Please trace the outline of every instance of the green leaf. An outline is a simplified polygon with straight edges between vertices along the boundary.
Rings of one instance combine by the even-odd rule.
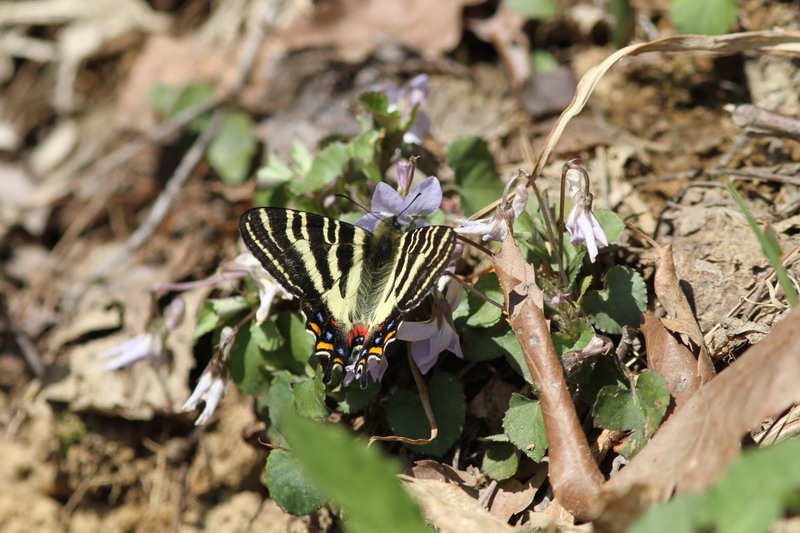
[[[604,281],[604,288],[600,290],[591,290],[586,293],[583,302],[583,308],[596,327],[605,332],[615,334],[621,334],[623,326],[639,327],[641,320],[641,314],[646,310],[647,298],[645,283],[639,274],[631,268],[616,265],[607,271]]]
[[[604,209],[593,209],[593,213],[603,229],[609,243],[612,243],[618,240],[622,233],[625,227],[625,224],[621,217],[612,211]]]
[[[682,494],[668,503],[652,507],[627,530],[633,533],[668,533],[677,532],[716,531],[720,533],[745,533],[770,530],[770,524],[787,514],[797,514],[800,509],[800,450],[800,439],[795,438],[768,447],[746,451],[705,494]]]
[[[745,453],[709,491],[700,514],[701,524],[715,524],[720,532],[767,531],[770,523],[784,515],[784,509],[796,513],[800,511],[800,440],[796,437],[765,448],[751,450]]]
[[[150,103],[159,115],[166,117],[170,117],[176,108],[183,89],[179,87],[169,85],[159,84],[149,89],[148,98]]]
[[[774,232],[770,233],[763,232],[742,198],[733,186],[731,180],[727,179],[726,184],[729,191],[747,220],[753,232],[756,236],[760,243],[763,251],[775,273],[778,280],[786,296],[787,300],[792,307],[797,306],[798,302],[798,297],[797,292],[781,262],[781,249]]]
[[[325,496],[309,478],[300,463],[290,451],[277,449],[270,452],[266,465],[266,482],[271,496],[281,509],[290,514],[300,516],[315,512],[325,504],[327,500]]]
[[[273,427],[282,433],[284,421],[291,416],[296,416],[296,410],[294,397],[294,393],[292,389],[292,375],[285,371],[275,373],[270,384],[269,390],[266,396],[266,403],[269,409],[269,416]]]
[[[511,366],[529,383],[533,382],[520,345],[517,338],[506,321],[500,321],[496,324],[488,328],[471,328],[466,326],[466,316],[455,319],[456,330],[460,331],[461,343],[464,359],[471,361],[482,361],[491,360],[501,356],[505,357]]]
[[[207,155],[209,162],[225,183],[231,185],[241,184],[248,176],[257,147],[256,138],[254,134],[254,124],[248,115],[240,111],[232,111],[225,115],[219,129],[209,143],[207,150]]]
[[[556,15],[558,5],[557,0],[504,0],[505,7],[524,15],[528,18],[545,21],[551,19]]]
[[[247,302],[243,297],[239,296],[219,299],[210,299],[203,302],[198,313],[198,317],[193,336],[196,339],[200,337],[222,325],[225,320],[238,313],[249,309]]]
[[[494,158],[483,140],[478,137],[462,137],[452,142],[447,146],[446,155],[448,163],[455,173],[455,180],[460,192],[462,208],[465,215],[470,216],[486,205],[500,198],[503,191],[504,185],[496,171]]]
[[[301,416],[308,418],[324,418],[330,413],[325,404],[325,387],[322,381],[322,374],[318,374],[315,378],[304,378],[293,385],[294,400],[297,413]]]
[[[638,452],[658,427],[670,402],[669,390],[663,377],[655,371],[648,370],[640,375],[630,390],[614,386],[607,386],[600,390],[593,411],[594,423],[602,428],[616,430],[634,430],[621,452],[628,459]]]
[[[608,10],[612,20],[611,27],[611,37],[614,44],[618,47],[623,47],[630,41],[635,27],[635,11],[628,0],[610,0],[608,6]]]
[[[345,144],[339,142],[335,142],[330,144],[321,151],[314,160],[309,170],[304,179],[300,182],[292,185],[293,190],[299,194],[306,194],[323,188],[328,185],[341,175],[349,158],[347,154],[347,148]]]
[[[378,164],[380,149],[380,142],[383,137],[383,132],[379,130],[368,130],[352,139],[347,146],[348,155],[357,163],[358,169],[362,171],[367,178],[376,182],[381,182],[381,175]]]
[[[288,370],[296,375],[303,375],[313,350],[313,339],[305,330],[304,320],[295,313],[281,313],[274,321],[278,337],[286,340],[274,348],[267,351],[264,355],[266,368],[273,371],[280,370]]]
[[[530,61],[533,68],[537,73],[546,73],[551,71],[558,67],[558,61],[554,55],[545,49],[534,49],[530,55]]]
[[[283,431],[293,452],[316,485],[342,508],[346,517],[344,530],[355,533],[372,533],[385,530],[389,524],[393,533],[430,533],[430,529],[424,522],[418,509],[407,493],[402,489],[396,476],[403,470],[399,463],[380,454],[379,447],[367,447],[363,441],[356,440],[341,427],[319,423],[293,416],[286,416]]]
[[[461,382],[451,374],[443,372],[436,372],[428,383],[431,404],[438,427],[438,436],[428,445],[405,445],[413,451],[439,457],[446,453],[460,437],[466,413],[464,392]],[[416,439],[429,437],[431,428],[425,415],[418,393],[404,390],[399,390],[390,396],[387,406],[387,418],[393,434]]]
[[[707,0],[703,1],[687,0],[672,0],[669,11],[675,26],[679,33],[689,34],[718,35],[728,32],[737,17],[739,8],[738,0]]]
[[[347,387],[344,392],[344,398],[338,403],[339,411],[345,414],[354,414],[358,412],[362,409],[376,396],[380,389],[380,383],[371,381],[365,390],[355,386]]]
[[[306,145],[300,141],[295,139],[290,148],[289,154],[299,175],[303,176],[307,174],[311,168],[314,161],[313,155]]]
[[[257,180],[257,186],[260,188],[270,188],[287,182],[295,177],[295,172],[279,158],[273,154],[269,156],[267,165],[258,169],[256,176]]]
[[[509,443],[495,442],[488,445],[482,461],[481,471],[486,475],[493,479],[500,481],[512,477],[517,471],[519,465],[520,453],[518,449],[513,445]]]
[[[181,88],[164,85],[159,85],[150,90],[150,101],[158,113],[167,118],[171,118],[183,111],[198,106],[214,97],[214,88],[210,83],[202,82]],[[196,134],[202,131],[207,125],[210,114],[205,113],[189,123],[189,129]]]
[[[702,505],[702,498],[695,494],[680,494],[667,504],[653,506],[640,516],[625,532],[630,533],[698,533],[703,530],[696,524],[698,508]]]
[[[388,107],[389,109],[389,103],[388,96],[382,92],[364,92],[359,97],[359,101],[366,111],[372,114],[385,115],[389,114]]]
[[[240,328],[233,342],[229,356],[229,366],[233,382],[246,394],[259,395],[267,389],[268,379],[263,352],[259,344],[265,341],[265,335],[262,327],[255,325],[255,321],[251,320],[248,326]],[[265,325],[271,323],[265,321]]]
[[[468,294],[469,314],[466,322],[467,326],[478,328],[485,328],[490,327],[498,323],[502,317],[502,310],[470,291]],[[504,298],[496,274],[490,273],[481,277],[474,286],[476,290],[482,293],[487,297],[502,304]]]
[[[594,335],[594,330],[588,320],[581,318],[572,321],[570,331],[565,333],[553,333],[552,336],[554,346],[558,355],[561,356],[568,352],[581,350],[586,347]]]
[[[521,451],[536,462],[541,461],[545,454],[548,444],[541,407],[538,400],[532,400],[514,392],[509,401],[509,407],[503,419],[503,428],[512,443]]]

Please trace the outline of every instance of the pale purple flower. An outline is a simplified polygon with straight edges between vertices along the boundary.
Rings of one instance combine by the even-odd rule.
[[[434,301],[431,319],[421,322],[404,321],[399,325],[397,338],[411,343],[411,353],[421,373],[425,374],[433,367],[442,351],[447,350],[459,357],[463,358],[460,342],[452,318],[452,311],[458,307],[464,290],[457,281],[448,276],[444,276],[440,279],[445,281],[446,295],[443,299],[438,291],[434,291]]]
[[[389,185],[382,182],[377,185],[373,195],[371,207],[372,212],[361,218],[355,225],[373,232],[384,218],[391,217],[397,217],[397,223],[402,226],[410,224],[416,217],[433,214],[439,209],[442,199],[442,192],[438,179],[434,176],[430,176],[418,185],[408,194],[404,197],[396,190]],[[426,221],[418,221],[417,226],[425,225]]]
[[[566,371],[571,372],[584,362],[588,357],[602,353],[609,353],[614,345],[606,338],[594,335],[587,345],[582,349],[564,353],[561,358]]]
[[[186,306],[184,299],[180,296],[176,296],[167,307],[164,314],[164,323],[168,332],[175,331],[183,321],[185,316]]]
[[[564,293],[557,289],[555,295],[549,299],[549,303],[553,306],[556,306],[572,301],[572,297],[570,292]]]
[[[224,327],[221,332],[219,348],[201,376],[193,392],[181,408],[183,412],[194,410],[202,399],[206,403],[200,415],[195,421],[195,425],[204,425],[210,420],[227,388],[227,381],[226,362],[235,337],[235,330],[230,327]]]
[[[578,245],[585,242],[591,263],[593,263],[598,253],[598,242],[605,246],[609,244],[603,229],[592,212],[593,195],[588,191],[588,174],[581,168],[569,168],[566,172],[566,177],[569,188],[569,193],[572,199],[573,205],[567,217],[565,225],[570,235],[572,245]],[[582,187],[583,179],[587,182],[587,187]]]
[[[260,303],[255,316],[256,324],[260,325],[268,318],[272,304],[276,296],[288,299],[292,296],[276,282],[269,275],[256,258],[248,252],[245,252],[236,257],[235,262],[248,270],[251,278],[256,284],[259,290],[259,299]]]
[[[135,336],[123,343],[101,353],[98,357],[100,359],[109,359],[104,368],[105,371],[110,371],[125,367],[128,367],[144,359],[148,359],[157,364],[163,362],[165,355],[163,333],[153,331],[149,331]]]
[[[425,74],[420,74],[411,79],[402,88],[386,84],[372,86],[373,91],[385,93],[389,101],[388,112],[399,111],[402,119],[407,122],[415,108],[417,109],[416,119],[413,124],[405,126],[409,128],[403,137],[403,141],[410,144],[421,144],[421,138],[430,133],[431,123],[429,118],[423,110],[429,94],[429,77]]]
[[[105,372],[131,366],[141,360],[150,359],[152,364],[157,365],[164,363],[167,355],[164,345],[167,334],[177,329],[183,321],[185,314],[185,302],[180,296],[176,296],[165,309],[163,318],[154,320],[146,332],[139,334],[116,346],[107,350],[99,355],[97,359],[109,359],[104,368]]]
[[[398,193],[402,196],[406,196],[408,192],[415,173],[417,156],[413,156],[408,159],[400,159],[396,164],[397,179],[398,187]]]
[[[382,379],[385,372],[388,368],[388,361],[384,354],[381,358],[368,358],[366,366],[368,371],[374,382],[380,382]],[[356,378],[355,370],[356,366],[355,362],[345,367],[345,374],[343,378],[343,386],[347,387]]]
[[[213,371],[206,370],[202,375],[189,399],[183,405],[181,411],[189,411],[194,410],[201,399],[206,401],[202,412],[195,421],[195,425],[204,425],[210,420],[227,388],[226,380],[223,376],[215,375]]]
[[[528,179],[527,173],[520,169],[506,184],[501,202],[491,217],[475,220],[460,220],[461,228],[456,228],[457,232],[461,234],[481,236],[483,241],[501,241],[505,240],[516,219],[525,209],[528,198],[528,193],[524,182],[518,183],[515,188],[515,195],[512,201],[508,201],[508,193],[512,184],[520,178]]]

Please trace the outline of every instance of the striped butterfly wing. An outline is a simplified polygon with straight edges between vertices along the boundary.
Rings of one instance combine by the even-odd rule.
[[[355,226],[316,214],[281,208],[253,208],[240,217],[240,232],[247,247],[269,273],[290,293],[303,301],[302,307],[307,321],[307,328],[315,337],[315,352],[325,368],[325,382],[330,383],[334,369],[343,366],[349,359],[352,347],[350,311],[359,288],[365,252],[373,234]]]
[[[364,245],[373,237],[370,233],[358,227],[327,217],[306,212],[280,208],[254,208],[244,213],[240,219],[240,232],[247,247],[269,273],[291,294],[303,300],[318,301],[334,287],[339,287],[339,294],[357,290],[359,276],[350,276],[351,272],[357,271],[364,259]]]
[[[454,230],[446,226],[428,226],[415,229],[402,235],[399,240],[390,279],[384,286],[384,291],[372,318],[372,322],[367,329],[368,333],[360,349],[354,365],[355,379],[359,381],[362,388],[367,386],[366,368],[379,362],[387,345],[395,339],[396,330],[403,313],[416,307],[434,288],[438,279],[443,275],[454,249],[456,239]]]

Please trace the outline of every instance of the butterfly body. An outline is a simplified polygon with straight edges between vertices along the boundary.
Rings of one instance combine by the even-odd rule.
[[[288,292],[301,299],[308,329],[315,337],[315,354],[319,356],[325,369],[324,382],[331,383],[334,371],[352,364],[356,378],[364,388],[367,383],[367,367],[379,362],[387,345],[394,340],[403,313],[417,306],[431,290],[446,268],[455,243],[455,232],[447,226],[425,226],[403,233],[392,218],[382,221],[374,233],[350,224],[316,214],[281,208],[255,208],[246,212],[240,219],[240,231],[247,247],[265,268]]]

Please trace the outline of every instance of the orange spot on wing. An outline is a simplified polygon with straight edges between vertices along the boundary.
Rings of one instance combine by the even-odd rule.
[[[332,351],[333,349],[333,345],[329,343],[327,343],[319,342],[316,347],[318,351]]]
[[[321,329],[318,324],[311,322],[308,325],[312,331],[313,331],[316,336],[320,336],[321,334]]]
[[[380,356],[382,355],[383,349],[384,348],[378,347],[373,347],[369,349],[369,354],[374,354]]]

